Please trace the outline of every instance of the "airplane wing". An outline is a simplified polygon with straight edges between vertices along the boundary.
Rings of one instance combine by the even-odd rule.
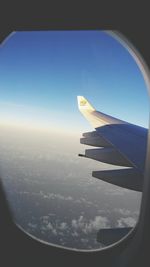
[[[80,143],[83,144],[96,147],[92,149],[85,149],[85,155],[79,154],[79,156],[87,157],[88,158],[113,165],[122,166],[122,168],[118,169],[114,169],[95,171],[92,172],[92,176],[107,182],[129,189],[137,191],[142,191],[143,181],[144,168],[146,155],[147,139],[148,131],[147,129],[118,119],[95,110],[88,100],[82,96],[78,96],[78,107],[80,111],[83,115],[90,123],[95,129],[95,131],[84,133],[82,138],[80,139]]]
[[[100,229],[97,234],[97,242],[99,242],[104,245],[107,246],[113,244],[127,235],[133,228],[131,227],[121,227],[123,228],[119,227],[121,228],[110,228]]]

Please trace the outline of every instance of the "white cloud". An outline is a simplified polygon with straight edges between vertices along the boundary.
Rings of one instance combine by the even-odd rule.
[[[60,200],[69,201],[73,201],[73,198],[70,196],[64,196],[60,194],[50,193],[45,194],[41,191],[40,190],[40,194],[41,196],[42,194],[43,198],[52,199],[56,199],[56,198]]]
[[[132,211],[124,208],[121,209],[121,208],[116,209],[118,208],[116,208],[115,207],[114,212],[120,213],[121,215],[128,216],[132,214]]]
[[[80,215],[78,219],[74,219],[71,221],[71,225],[66,222],[60,222],[56,221],[55,224],[50,222],[50,218],[47,217],[49,216],[45,216],[41,217],[41,230],[45,231],[49,231],[54,235],[59,235],[63,236],[66,232],[70,231],[70,234],[74,237],[78,238],[81,234],[89,234],[95,231],[96,233],[99,229],[109,227],[109,223],[107,218],[102,216],[96,216],[92,219],[87,220],[83,215]]]
[[[55,200],[54,199],[66,201],[73,201],[74,205],[75,203],[78,204],[83,204],[83,203],[89,206],[93,206],[98,207],[98,205],[97,204],[85,199],[86,198],[82,197],[79,199],[75,199],[71,196],[65,196],[58,193],[48,193],[46,194],[42,191],[41,190],[39,194],[44,198],[47,199],[51,199]]]
[[[120,187],[114,185],[110,185],[112,186],[108,188],[108,186],[104,192],[105,195],[109,195],[110,197],[110,195],[117,196],[123,196],[128,190],[129,189],[124,189]]]
[[[42,227],[42,230],[47,230],[51,231],[52,234],[57,235],[57,232],[55,226],[53,226],[50,222],[44,227]]]
[[[66,230],[67,228],[67,223],[66,222],[62,222],[61,224],[60,222],[59,229],[62,230]]]
[[[46,227],[47,227],[48,230],[53,230],[53,227],[51,223],[49,222]]]
[[[118,226],[116,227],[134,227],[137,221],[135,218],[131,217],[127,217],[125,218],[120,218],[118,221]]]
[[[50,231],[52,234],[57,235],[64,235],[64,232],[67,231],[68,227],[67,223],[65,222],[59,222],[57,221],[54,223],[55,222],[51,223],[50,220],[50,216],[43,216],[40,218],[41,222],[41,230],[46,231]]]
[[[105,217],[99,216],[94,216],[96,217],[92,220],[87,221],[83,216],[81,216],[77,219],[73,219],[72,222],[72,228],[78,230],[79,230],[86,234],[90,233],[94,231],[98,231],[101,228],[105,228],[109,226],[108,221],[109,220]]]
[[[71,236],[72,235],[74,237],[78,237],[79,235],[76,231],[72,232]]]
[[[28,226],[31,230],[33,230],[37,228],[37,224],[35,224],[30,222],[29,221]]]

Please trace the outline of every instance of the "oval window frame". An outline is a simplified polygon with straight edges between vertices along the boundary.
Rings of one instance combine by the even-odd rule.
[[[135,237],[135,232],[137,237],[137,238],[141,238],[141,241],[147,233],[148,226],[150,221],[150,212],[148,209],[148,202],[150,199],[150,181],[149,177],[150,171],[149,161],[150,157],[150,133],[148,129],[148,136],[147,151],[145,169],[144,182],[144,186],[142,196],[140,211],[140,213],[138,221],[134,228],[124,237],[118,241],[110,245],[103,248],[96,249],[90,250],[83,250],[65,247],[44,241],[39,239],[25,231],[21,226],[13,222],[20,230],[32,239],[39,242],[40,243],[48,245],[50,247],[54,247],[67,251],[74,251],[78,253],[84,252],[89,254],[95,252],[100,254],[102,251],[102,253],[108,251],[113,250],[119,246],[121,250],[128,244],[128,241]],[[107,33],[111,35],[121,43],[128,51],[134,59],[142,74],[144,81],[145,81],[148,92],[150,95],[150,75],[148,66],[140,53],[124,34],[118,31],[111,30],[106,30]],[[3,45],[11,35],[15,33],[15,31],[12,31],[6,38],[2,41],[1,45]],[[145,218],[148,218],[147,227],[145,227]],[[141,236],[141,231],[143,232],[143,236]]]

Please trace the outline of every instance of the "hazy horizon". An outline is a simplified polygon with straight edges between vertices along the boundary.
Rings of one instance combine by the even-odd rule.
[[[104,246],[96,241],[98,231],[102,228],[135,226],[138,218],[141,197],[141,193],[121,188],[104,182],[92,177],[92,171],[97,170],[119,168],[114,166],[78,157],[78,153],[84,153],[85,146],[81,145],[77,136],[57,134],[53,135],[48,132],[32,130],[23,130],[9,126],[0,128],[0,174],[15,221],[28,232],[38,238],[51,243],[77,249],[97,249]]]

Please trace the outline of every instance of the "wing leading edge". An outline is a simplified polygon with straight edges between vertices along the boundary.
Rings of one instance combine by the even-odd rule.
[[[147,140],[147,134],[148,130],[144,128],[118,119],[95,110],[95,108],[91,105],[87,99],[82,96],[78,96],[78,107],[83,116],[86,118],[95,129],[95,131],[84,133],[82,138],[81,138],[79,143],[96,147],[93,149],[89,149],[85,150],[85,155],[82,156],[99,161],[114,165],[125,167],[117,170],[95,171],[92,172],[93,177],[95,177],[104,181],[129,189],[137,191],[142,191],[144,167],[145,163]]]

